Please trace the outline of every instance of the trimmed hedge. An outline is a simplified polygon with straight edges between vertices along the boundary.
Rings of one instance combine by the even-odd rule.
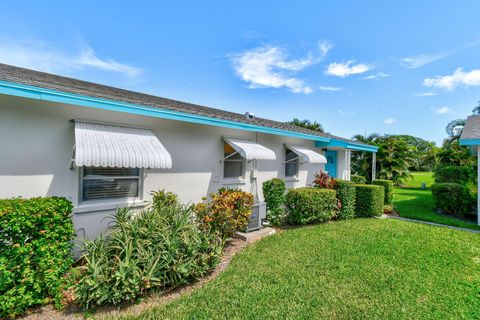
[[[357,217],[373,217],[382,215],[383,211],[385,192],[383,187],[377,185],[355,184],[356,192],[356,198],[355,213]]]
[[[66,199],[58,197],[47,197],[49,198],[13,199],[0,200],[0,318],[13,317],[22,313],[30,307],[48,303],[53,299],[59,307],[66,280],[64,276],[70,269],[73,262],[71,251],[73,238],[75,234],[71,217],[72,203]]]
[[[393,204],[393,194],[394,188],[393,181],[389,180],[375,179],[377,180],[372,181],[373,186],[374,185],[379,185],[384,187],[385,193],[384,204],[390,206],[394,205]]]
[[[269,222],[273,225],[282,225],[285,211],[285,208],[284,210],[286,186],[284,180],[277,178],[273,178],[273,179],[263,182],[262,188],[264,197],[267,207],[267,218]]]
[[[338,209],[336,195],[336,191],[331,189],[311,188],[300,188],[298,189],[291,189],[287,194],[285,203],[287,214],[287,222],[290,224],[302,225],[329,221],[335,216]]]
[[[436,207],[442,210],[446,213],[459,217],[463,218],[468,214],[472,213],[475,203],[475,199],[470,192],[467,186],[461,184],[455,183],[434,183],[431,188],[435,203]]]
[[[337,192],[337,198],[339,201],[341,206],[337,218],[340,219],[347,219],[355,217],[355,212],[356,190],[355,185],[352,181],[339,180],[337,179],[335,183],[335,189]]]
[[[466,184],[474,181],[475,173],[473,167],[469,166],[454,166],[442,165],[436,167],[434,171],[434,179],[436,183],[453,183]]]
[[[351,175],[350,180],[351,181],[356,184],[365,184],[366,182],[366,177],[358,175]]]

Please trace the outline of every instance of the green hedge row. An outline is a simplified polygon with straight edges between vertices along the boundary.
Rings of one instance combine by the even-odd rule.
[[[71,251],[72,246],[71,241],[74,237],[74,230],[71,217],[72,203],[64,198],[56,197],[46,198],[18,199],[10,199],[0,200],[0,318],[13,317],[22,313],[31,306],[42,305],[54,300],[59,304],[61,299],[66,272],[70,269],[73,262]]]
[[[366,177],[358,175],[351,175],[350,180],[351,181],[357,184],[365,184],[366,182]]]
[[[285,199],[286,186],[284,180],[279,178],[274,178],[264,182],[262,186],[263,193],[264,197],[267,207],[267,218],[269,222],[273,225],[281,225],[283,221],[285,211],[284,207]]]
[[[331,189],[311,188],[301,188],[297,189],[292,189],[287,193],[285,205],[287,213],[287,221],[289,224],[300,225],[330,221],[335,216],[338,209],[336,195],[336,191]]]
[[[355,183],[350,181],[340,180],[337,179],[335,183],[335,189],[337,192],[337,198],[340,204],[339,212],[337,216],[338,219],[347,219],[355,217],[355,210],[356,192]]]
[[[375,179],[377,180],[372,181],[372,184],[375,185],[383,186],[385,191],[385,195],[384,202],[385,205],[392,206],[393,204],[393,194],[394,188],[393,181],[389,180]]]
[[[383,208],[384,204],[385,192],[384,187],[377,185],[372,185],[356,184],[356,198],[355,213],[357,217],[370,217],[379,216],[383,214]]]
[[[474,181],[475,173],[473,167],[469,166],[456,166],[442,165],[436,167],[434,171],[434,179],[436,183],[453,183],[466,184]]]
[[[473,212],[473,209],[475,205],[475,198],[470,192],[467,186],[461,184],[455,183],[436,183],[431,186],[432,194],[433,195],[436,207],[444,211],[445,213],[457,216],[463,218],[467,215]]]

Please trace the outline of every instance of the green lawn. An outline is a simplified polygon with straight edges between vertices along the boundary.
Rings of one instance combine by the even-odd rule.
[[[475,224],[451,217],[435,213],[433,197],[429,188],[433,182],[432,174],[428,172],[420,172],[418,173],[413,173],[413,180],[407,181],[407,186],[403,188],[395,188],[394,193],[394,204],[399,213],[402,217],[415,219],[466,228],[480,230],[480,226]],[[422,191],[421,187],[422,183],[426,183],[427,189]]]
[[[203,287],[168,304],[149,309],[136,318],[145,319],[476,319],[480,318],[480,236],[476,234],[395,220],[379,219],[357,219],[289,230],[261,241],[235,256],[230,266],[217,278]]]

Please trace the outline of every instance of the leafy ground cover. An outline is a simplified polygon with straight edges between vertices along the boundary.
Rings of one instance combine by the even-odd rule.
[[[394,204],[399,213],[402,217],[414,219],[465,228],[480,230],[480,226],[476,225],[475,223],[436,213],[434,210],[434,201],[431,192],[430,187],[433,182],[432,172],[419,172],[417,173],[413,173],[413,180],[406,180],[406,186],[401,188],[394,188]],[[426,189],[421,189],[422,183],[426,183]]]
[[[476,234],[395,220],[379,219],[356,219],[288,230],[250,246],[235,256],[230,266],[217,278],[203,287],[168,304],[154,307],[135,317],[124,317],[124,319],[352,319],[472,319],[480,317],[480,302],[478,290],[480,286],[480,236]]]

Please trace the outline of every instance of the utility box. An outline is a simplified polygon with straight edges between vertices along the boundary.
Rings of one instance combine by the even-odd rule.
[[[257,230],[262,228],[262,223],[265,218],[266,220],[266,203],[264,202],[261,202],[254,204],[252,208],[250,217],[249,222],[246,229],[247,232]]]

